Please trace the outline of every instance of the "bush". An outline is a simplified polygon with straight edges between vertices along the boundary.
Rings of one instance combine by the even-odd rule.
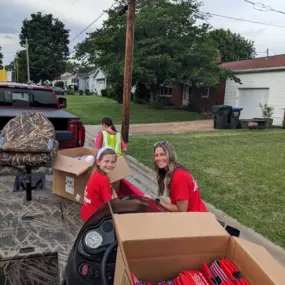
[[[85,90],[85,95],[89,95],[90,94],[90,90],[88,89]]]
[[[83,90],[79,90],[79,95],[83,95],[84,94]]]
[[[149,101],[150,99],[150,92],[147,87],[143,84],[139,82],[136,84],[136,88],[134,96],[134,102],[140,104],[144,104],[144,103]]]
[[[109,97],[108,90],[106,89],[102,89],[101,91],[101,95],[104,97]]]
[[[274,107],[270,106],[272,107],[268,106],[270,105],[264,104],[265,105],[259,104],[261,109],[262,109],[262,114],[263,118],[270,119],[272,116],[274,111]]]
[[[70,95],[74,95],[74,90],[70,88],[67,89],[67,94]]]

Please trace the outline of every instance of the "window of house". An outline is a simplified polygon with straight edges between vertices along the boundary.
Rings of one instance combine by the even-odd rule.
[[[164,86],[160,88],[160,97],[171,97],[172,93],[172,87],[168,86]]]
[[[209,88],[202,88],[201,93],[201,98],[209,98]]]

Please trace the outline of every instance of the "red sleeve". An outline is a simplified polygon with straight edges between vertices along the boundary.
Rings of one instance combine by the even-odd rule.
[[[109,201],[112,200],[112,191],[109,179],[106,176],[106,179],[102,180],[102,182],[100,184],[100,188],[101,196],[104,202],[104,203]]]
[[[102,143],[103,137],[102,132],[100,131],[97,136],[94,147],[100,149],[102,147]]]
[[[171,184],[171,189],[173,196],[175,200],[190,200],[192,194],[194,190],[194,185],[193,180],[191,176],[188,172],[182,170],[178,170],[174,173]]]

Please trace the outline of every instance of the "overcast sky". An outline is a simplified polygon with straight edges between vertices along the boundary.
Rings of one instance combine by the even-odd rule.
[[[18,35],[20,31],[23,19],[30,17],[30,14],[40,11],[44,13],[51,13],[62,21],[70,31],[70,40],[79,33],[103,12],[103,10],[108,8],[113,4],[114,0],[0,0],[0,46],[2,46],[2,52],[4,55],[4,64],[10,63],[16,52],[20,47],[18,43]],[[245,22],[213,16],[208,22],[215,28],[228,28],[254,41],[259,56],[265,56],[265,52],[268,47],[271,56],[272,55],[285,53],[285,14],[269,11],[259,11],[255,10],[252,4],[248,3],[244,0],[203,0],[204,5],[202,9],[205,12],[231,17],[246,19],[248,20],[282,26],[281,28]],[[253,0],[249,2],[258,2],[271,7],[276,10],[285,12],[285,0]],[[103,17],[86,31],[87,32],[92,31],[101,25],[105,17]],[[71,43],[71,48],[79,41],[84,40],[85,34],[84,33]]]

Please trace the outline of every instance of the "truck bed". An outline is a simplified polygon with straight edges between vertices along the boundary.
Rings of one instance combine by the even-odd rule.
[[[15,176],[7,175],[7,167],[5,172],[2,171],[0,178],[0,284],[10,285],[23,284],[24,279],[28,276],[30,280],[32,274],[34,280],[34,284],[48,284],[53,285],[58,284],[58,271],[61,278],[69,252],[77,235],[83,223],[80,218],[80,205],[52,194],[52,175],[46,175],[46,190],[33,190],[33,201],[27,202],[25,198],[25,192],[12,192]]]
[[[14,185],[15,177],[17,170],[6,167],[0,167],[0,284],[11,285],[25,284],[30,285],[59,285],[58,280],[62,280],[63,275],[68,256],[78,233],[82,227],[83,223],[80,217],[80,204],[68,200],[52,194],[52,169],[43,167],[33,171],[33,173],[40,172],[46,172],[46,186],[45,190],[33,190],[33,201],[27,202],[25,198],[25,192],[12,192]],[[123,190],[126,195],[134,194],[140,195],[141,185],[131,176],[126,179],[128,181]],[[24,279],[31,281],[31,275],[34,283],[24,283]]]
[[[72,134],[68,129],[68,124],[69,120],[74,119],[78,119],[78,117],[67,112],[63,110],[57,109],[50,109],[52,110],[41,108],[31,108],[27,109],[23,108],[0,108],[0,133],[3,128],[8,122],[10,120],[19,114],[20,114],[25,111],[29,110],[38,111],[44,114],[52,123],[55,129],[56,133],[56,140],[60,142],[61,141],[71,140],[73,139],[73,135]]]

